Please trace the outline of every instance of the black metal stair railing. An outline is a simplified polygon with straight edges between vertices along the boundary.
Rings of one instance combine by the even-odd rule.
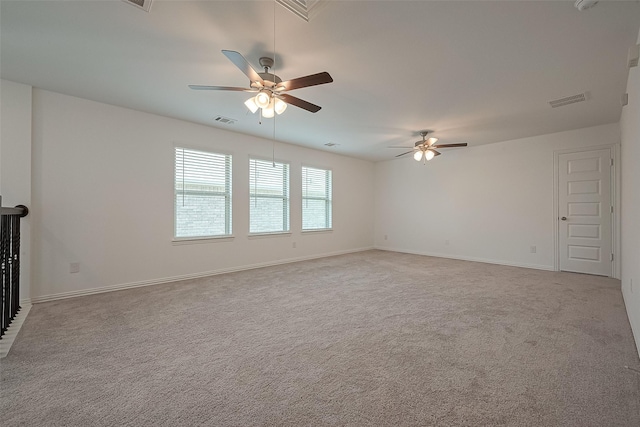
[[[1,297],[0,340],[4,334],[20,309],[19,301],[20,275],[20,219],[28,214],[28,209],[24,205],[20,205],[13,208],[8,208],[0,207],[0,258],[1,280],[2,293]]]

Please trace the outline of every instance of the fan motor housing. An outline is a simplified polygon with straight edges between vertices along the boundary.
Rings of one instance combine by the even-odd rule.
[[[281,83],[282,81],[280,77],[274,74],[270,73],[258,73],[259,76],[266,82],[270,82],[274,84],[275,85]]]

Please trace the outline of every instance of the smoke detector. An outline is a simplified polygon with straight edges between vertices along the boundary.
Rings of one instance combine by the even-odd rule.
[[[583,11],[593,7],[594,6],[598,3],[598,0],[576,0],[575,4],[574,5],[579,11]]]

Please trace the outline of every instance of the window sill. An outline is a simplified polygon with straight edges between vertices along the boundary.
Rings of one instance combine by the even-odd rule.
[[[253,233],[249,233],[248,237],[249,239],[258,238],[279,237],[287,237],[292,235],[291,231],[286,231],[284,232],[275,232]]]
[[[308,234],[321,233],[319,234],[326,233],[330,233],[334,230],[331,228],[327,228],[323,229],[316,229],[302,230],[301,233],[304,234]]]
[[[234,239],[234,235],[226,235],[222,236],[218,236],[196,237],[172,238],[172,245],[176,246],[177,245],[205,244],[208,243],[231,241]]]

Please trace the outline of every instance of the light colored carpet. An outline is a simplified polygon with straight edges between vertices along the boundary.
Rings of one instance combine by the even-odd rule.
[[[9,355],[2,361],[0,423],[4,426],[195,426],[441,425],[446,426],[640,426],[640,366],[617,280],[577,274],[548,272],[379,251],[359,253],[200,279],[34,305]]]

